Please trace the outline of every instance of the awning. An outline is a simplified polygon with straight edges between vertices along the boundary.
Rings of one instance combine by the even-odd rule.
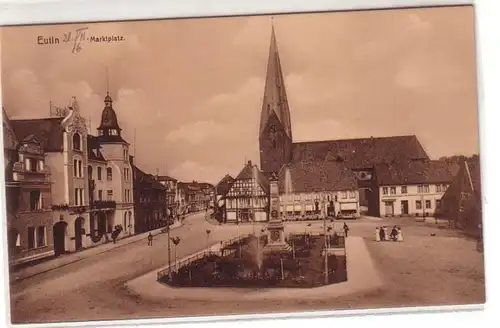
[[[340,203],[340,210],[357,210],[357,203],[356,203],[350,202],[352,203]]]
[[[292,205],[287,205],[286,208],[287,213],[288,212],[292,212],[294,210],[294,206]]]
[[[305,210],[308,211],[313,211],[314,208],[313,205],[305,205]]]
[[[302,210],[302,206],[300,205],[294,205],[294,211],[297,211],[295,212],[300,211]]]

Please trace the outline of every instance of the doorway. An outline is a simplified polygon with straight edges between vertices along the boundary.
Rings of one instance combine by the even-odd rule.
[[[74,228],[75,226],[75,250],[77,251],[81,249],[82,249],[82,244],[83,224],[84,220],[82,217],[78,217],[75,221]]]
[[[409,213],[409,207],[408,200],[402,200],[401,203],[401,214],[404,215],[408,215]]]
[[[53,227],[54,250],[55,256],[58,256],[65,253],[66,252],[65,245],[65,239],[67,227],[67,223],[64,221],[58,221]]]
[[[393,216],[394,214],[394,202],[392,201],[386,201],[385,204],[385,212],[386,216]]]

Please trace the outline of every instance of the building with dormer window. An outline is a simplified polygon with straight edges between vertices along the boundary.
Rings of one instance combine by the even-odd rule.
[[[4,155],[5,161],[6,203],[9,257],[9,264],[15,265],[54,255],[54,247],[52,235],[51,191],[50,172],[46,162],[46,156],[40,140],[32,134],[17,136],[9,119],[3,110]]]
[[[37,157],[33,154],[21,154],[14,148],[4,153],[7,161],[17,161],[20,155],[23,160],[22,164],[12,164],[12,178],[23,178],[23,172],[29,172],[34,177],[34,172],[51,172],[50,177],[46,175],[43,179],[47,180],[50,192],[45,187],[39,202],[33,200],[33,204],[37,204],[37,211],[46,210],[52,223],[46,227],[45,243],[51,247],[53,254],[58,255],[105,243],[110,239],[112,232],[118,232],[118,239],[134,234],[133,181],[131,164],[129,158],[129,145],[121,136],[121,132],[116,113],[113,108],[111,97],[107,94],[97,136],[91,135],[85,120],[81,115],[76,98],[72,99],[71,105],[65,108],[59,108],[51,105],[51,118],[20,120],[4,120],[4,124],[20,145],[26,142],[30,151],[39,147],[41,153]],[[15,198],[8,198],[9,207],[16,203]],[[21,246],[24,239],[21,233]],[[42,238],[34,237],[37,242]]]

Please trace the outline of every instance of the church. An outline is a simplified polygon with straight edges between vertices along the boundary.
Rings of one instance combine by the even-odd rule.
[[[359,202],[362,212],[372,215],[378,215],[378,196],[376,192],[377,188],[374,169],[376,165],[381,164],[402,163],[412,161],[426,161],[430,159],[415,135],[377,137],[337,140],[325,140],[302,142],[293,142],[291,116],[274,27],[271,32],[271,37],[259,131],[260,169],[267,177],[273,173],[278,173],[286,166],[304,165],[315,168],[315,164],[336,163],[341,166],[346,166],[355,176],[359,193]],[[331,186],[331,190],[338,190],[338,186]],[[291,175],[292,182],[299,178]],[[307,182],[301,181],[302,185]]]

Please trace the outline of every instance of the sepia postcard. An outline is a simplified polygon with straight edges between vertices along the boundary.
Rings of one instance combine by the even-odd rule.
[[[5,188],[4,222],[8,252],[10,315],[13,324],[214,316],[484,304],[485,297],[475,24],[474,6],[455,6],[270,15],[12,26],[1,27],[1,78]]]

